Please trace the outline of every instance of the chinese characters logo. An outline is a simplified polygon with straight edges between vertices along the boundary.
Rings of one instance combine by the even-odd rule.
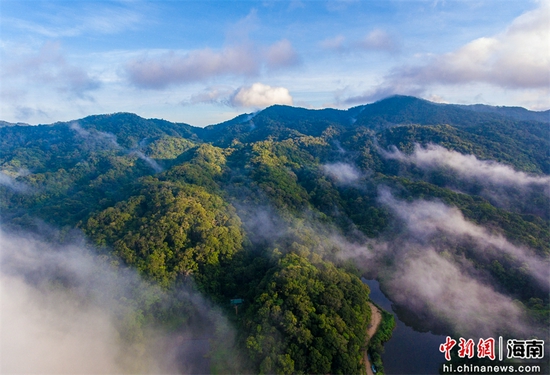
[[[508,339],[506,347],[508,359],[542,359],[544,356],[544,340],[526,340]],[[477,357],[480,358],[488,358],[494,361],[496,357],[495,344],[495,338],[489,338],[486,339],[480,338],[476,346],[473,339],[465,339],[460,336],[458,344],[459,345],[458,356],[461,358],[473,358],[476,354],[474,351],[477,349]],[[444,353],[447,361],[451,360],[450,352],[458,342],[447,335],[445,343],[441,344],[439,348],[440,352]],[[502,360],[503,351],[502,338],[500,336],[498,342],[500,347],[499,354],[499,360]]]

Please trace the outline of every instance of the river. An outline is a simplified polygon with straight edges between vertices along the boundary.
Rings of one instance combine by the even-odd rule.
[[[396,327],[391,338],[384,346],[384,352],[382,358],[386,374],[402,375],[403,374],[439,374],[439,369],[444,361],[443,355],[439,350],[440,344],[445,342],[445,336],[439,335],[435,335],[429,332],[420,332],[411,327],[406,325],[400,320],[392,307],[392,303],[383,293],[380,289],[379,281],[362,279],[369,287],[371,291],[370,296],[371,300],[387,311],[393,313],[396,321]]]

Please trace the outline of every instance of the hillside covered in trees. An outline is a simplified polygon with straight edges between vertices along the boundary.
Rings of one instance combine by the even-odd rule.
[[[234,356],[214,344],[211,349],[212,371],[290,374],[363,374],[366,331],[370,320],[369,291],[360,276],[378,279],[391,301],[425,329],[450,335],[500,335],[516,338],[548,338],[546,328],[550,323],[549,291],[550,227],[550,113],[503,107],[442,105],[410,97],[398,96],[347,110],[312,110],[277,105],[205,129],[126,113],[92,116],[66,123],[35,126],[0,123],[0,217],[3,230],[40,231],[45,223],[67,235],[78,229],[97,250],[98,255],[114,267],[136,269],[145,280],[169,294],[190,285],[227,316],[236,333]],[[142,318],[131,327],[136,331],[147,318],[170,328],[193,323],[188,308],[174,307],[169,312],[162,303],[138,303]],[[236,311],[231,299],[243,300]]]

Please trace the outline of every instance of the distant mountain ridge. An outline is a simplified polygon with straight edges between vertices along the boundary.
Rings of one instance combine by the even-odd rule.
[[[43,125],[51,125],[69,123],[76,121],[88,124],[94,121],[100,121],[115,117],[121,117],[136,116],[143,120],[153,121],[159,124],[163,121],[163,127],[181,130],[185,128],[196,134],[211,138],[224,132],[231,131],[231,127],[245,128],[239,125],[255,123],[255,120],[268,118],[273,121],[284,123],[292,122],[300,128],[300,123],[313,121],[328,124],[365,126],[371,128],[381,128],[399,125],[422,124],[426,125],[447,124],[461,126],[470,125],[474,122],[506,119],[520,121],[532,121],[550,123],[550,110],[540,111],[533,111],[520,107],[494,106],[479,104],[468,105],[435,103],[427,100],[409,96],[395,95],[370,104],[362,105],[343,110],[330,108],[322,109],[311,109],[282,105],[273,105],[254,113],[245,113],[227,121],[221,123],[209,125],[203,128],[183,123],[174,123],[160,119],[146,119],[134,114],[122,112],[110,114],[88,116],[82,119]],[[11,126],[29,126],[29,124],[20,122],[12,123],[0,120],[0,127]]]
[[[260,114],[281,120],[299,121],[307,116],[311,119],[321,119],[339,123],[343,125],[388,126],[416,124],[438,124],[445,123],[455,125],[464,125],[475,120],[483,121],[506,118],[522,121],[533,121],[550,123],[550,110],[542,111],[533,111],[520,107],[493,106],[481,104],[467,105],[435,103],[427,100],[409,96],[395,95],[370,104],[362,105],[343,110],[329,108],[316,110],[280,105],[274,105],[256,113],[244,114],[223,123],[208,126],[205,128],[213,128],[217,126],[226,126],[238,123],[244,123],[249,121]],[[471,111],[476,113],[479,115],[472,115]],[[465,120],[467,116],[472,118]]]
[[[12,123],[0,120],[0,129],[1,127],[18,126],[32,126],[29,124],[20,122],[14,123]]]
[[[490,113],[494,113],[513,118],[518,120],[525,121],[529,121],[550,122],[550,110],[540,111],[531,111],[521,107],[492,106],[480,104],[475,104],[473,105],[458,105],[456,106],[478,112]]]
[[[131,113],[119,113],[88,116],[82,119],[39,126],[18,125],[0,126],[1,134],[5,139],[1,144],[5,152],[25,145],[29,140],[38,139],[54,143],[72,133],[71,140],[75,145],[80,141],[74,138],[81,128],[79,137],[102,139],[102,142],[110,142],[128,150],[144,150],[151,143],[163,143],[166,138],[181,138],[196,144],[209,143],[217,147],[232,147],[266,140],[279,141],[309,137],[344,139],[361,134],[397,134],[401,137],[407,132],[416,131],[414,126],[421,126],[423,132],[434,132],[437,126],[450,126],[437,131],[441,140],[434,140],[435,134],[427,135],[421,143],[428,141],[439,143],[450,137],[480,137],[509,148],[509,152],[500,151],[491,158],[522,166],[526,171],[550,173],[550,151],[547,146],[550,121],[541,121],[549,118],[550,111],[537,112],[517,107],[494,107],[482,105],[467,106],[454,104],[442,104],[408,96],[393,96],[376,102],[343,110],[335,109],[310,109],[281,105],[274,105],[254,113],[245,113],[225,122],[202,128],[183,123],[176,123],[160,119],[146,119]],[[532,161],[517,162],[514,152],[519,155],[532,154]],[[187,147],[178,140],[181,147]]]
[[[474,125],[480,122],[505,119],[521,121],[527,121],[550,122],[550,111],[536,112],[517,107],[495,107],[483,105],[467,106],[452,104],[435,103],[425,100],[408,96],[393,96],[368,105],[360,106],[361,111],[357,119],[357,123],[368,127],[377,128],[389,127],[397,125],[423,124],[430,125],[446,124],[460,126]]]

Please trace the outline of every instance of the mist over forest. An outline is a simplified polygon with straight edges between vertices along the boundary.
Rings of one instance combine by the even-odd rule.
[[[34,126],[0,123],[0,232],[1,352],[0,373],[284,373],[365,374],[366,331],[371,319],[369,288],[360,278],[377,279],[403,321],[427,331],[454,337],[496,337],[550,340],[550,119],[547,112],[511,111],[505,107],[443,105],[412,97],[396,96],[345,110],[315,110],[277,105],[203,128],[125,113],[91,116],[68,122]]]

